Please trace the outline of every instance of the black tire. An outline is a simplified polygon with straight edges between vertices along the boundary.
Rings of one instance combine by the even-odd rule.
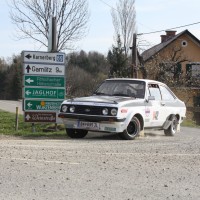
[[[178,121],[176,116],[174,115],[173,115],[171,120],[172,122],[172,124],[167,128],[169,129],[164,130],[165,135],[168,136],[174,136],[176,134],[178,125]]]
[[[70,129],[66,128],[66,132],[69,137],[72,138],[83,138],[87,135],[88,131],[87,130],[75,129]]]
[[[119,135],[122,139],[131,140],[135,139],[139,134],[141,129],[140,120],[139,122],[138,118],[134,117],[132,119],[125,130],[121,133]]]

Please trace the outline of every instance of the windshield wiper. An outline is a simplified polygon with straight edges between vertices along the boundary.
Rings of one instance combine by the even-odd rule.
[[[120,96],[131,97],[129,95],[120,93],[115,93],[111,96]]]
[[[119,93],[115,93],[111,96],[120,96],[127,97],[136,98],[134,94],[132,95],[125,94]]]
[[[92,95],[109,95],[102,92],[96,92]]]

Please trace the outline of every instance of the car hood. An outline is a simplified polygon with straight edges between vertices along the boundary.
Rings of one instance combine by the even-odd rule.
[[[80,102],[91,103],[89,102],[97,103],[114,104],[116,104],[126,101],[134,100],[136,98],[132,97],[128,97],[114,96],[100,96],[92,95],[94,96],[84,97],[76,98],[67,100],[67,102],[73,103]]]

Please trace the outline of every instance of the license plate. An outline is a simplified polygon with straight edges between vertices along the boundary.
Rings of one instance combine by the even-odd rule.
[[[99,130],[99,123],[95,122],[90,122],[82,121],[78,121],[78,126],[77,124],[78,128],[83,128],[95,130]]]

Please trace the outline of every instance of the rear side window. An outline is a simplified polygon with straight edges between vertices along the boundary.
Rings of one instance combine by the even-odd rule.
[[[155,98],[155,100],[160,101],[161,99],[161,95],[159,87],[157,84],[149,84],[148,88],[149,86],[149,92],[150,96],[154,96]]]
[[[175,98],[174,94],[173,96],[172,93],[169,91],[170,90],[165,87],[161,85],[160,84],[160,88],[162,96],[162,100],[167,101],[173,101]]]

